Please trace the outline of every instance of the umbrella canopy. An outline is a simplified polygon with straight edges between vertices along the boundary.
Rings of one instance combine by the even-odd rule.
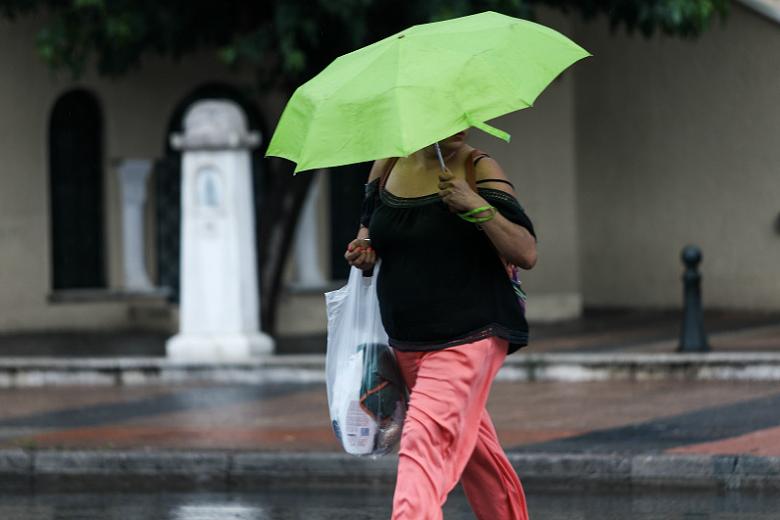
[[[558,32],[538,24],[493,12],[485,12],[451,20],[415,26],[336,59],[319,74],[296,90],[285,109],[270,143],[267,155],[283,157],[296,163],[296,171],[344,165],[390,157],[403,157],[469,127],[475,127],[508,141],[510,135],[489,125],[484,121],[530,106],[547,85],[566,68],[589,53]]]

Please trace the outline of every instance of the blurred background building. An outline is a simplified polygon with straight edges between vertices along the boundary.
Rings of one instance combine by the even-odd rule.
[[[539,99],[535,107],[497,120],[495,125],[513,134],[509,145],[473,130],[470,141],[500,161],[517,187],[519,199],[534,220],[539,236],[540,263],[523,278],[530,296],[529,317],[535,321],[575,319],[586,308],[677,308],[681,303],[679,250],[690,242],[702,247],[705,305],[711,308],[780,311],[780,13],[777,2],[753,0],[732,5],[730,15],[694,40],[632,36],[610,32],[607,22],[543,11],[539,20],[569,36],[595,55],[562,75]],[[171,134],[180,130],[185,111],[201,99],[231,99],[242,108],[251,126],[267,142],[286,100],[283,92],[252,89],[252,76],[226,68],[210,52],[187,56],[175,63],[163,58],[148,58],[139,70],[119,80],[105,79],[88,71],[78,82],[50,71],[37,55],[34,43],[42,18],[34,17],[0,23],[0,333],[141,330],[170,334],[177,330],[180,158],[168,143]],[[293,252],[287,264],[272,332],[279,337],[319,336],[325,331],[323,293],[347,276],[342,256],[347,241],[354,236],[367,168],[366,164],[307,175],[316,175],[299,222]],[[259,150],[253,161],[258,216],[272,167]],[[259,243],[258,247],[275,248],[276,242]]]

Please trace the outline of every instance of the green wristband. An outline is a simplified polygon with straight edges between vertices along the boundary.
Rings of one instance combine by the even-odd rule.
[[[491,220],[495,217],[497,209],[489,204],[488,206],[479,207],[463,213],[458,213],[458,216],[464,220],[471,223],[480,224]],[[473,216],[486,211],[490,211],[490,215],[482,217]]]
[[[491,205],[488,205],[480,207],[458,214],[461,216],[471,216],[480,213],[484,211],[492,210],[496,209]]]

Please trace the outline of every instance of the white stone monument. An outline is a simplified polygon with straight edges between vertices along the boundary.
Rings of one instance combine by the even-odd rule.
[[[122,203],[122,231],[124,282],[124,288],[129,291],[138,292],[151,292],[155,289],[147,273],[144,257],[145,248],[144,227],[144,209],[147,193],[146,185],[151,169],[151,161],[143,159],[128,159],[120,162],[117,169]]]
[[[184,134],[172,136],[172,146],[182,151],[182,207],[180,313],[180,332],[167,342],[167,353],[170,358],[192,361],[213,362],[243,360],[273,351],[273,339],[259,331],[259,291],[256,263],[256,245],[252,188],[250,151],[259,144],[259,134],[248,132],[246,119],[240,108],[230,101],[198,101],[185,115]]]

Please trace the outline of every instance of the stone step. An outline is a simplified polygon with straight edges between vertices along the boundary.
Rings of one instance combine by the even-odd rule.
[[[126,489],[153,487],[157,489],[190,487],[220,489],[284,484],[345,486],[392,485],[395,480],[397,458],[391,455],[377,459],[359,458],[341,453],[323,453],[160,450],[111,451],[0,449],[0,474],[5,484],[74,490],[79,488],[91,490],[117,484]],[[743,455],[592,454],[524,453],[508,452],[509,459],[524,483],[573,486],[648,486],[677,489],[702,488],[740,490],[780,490],[780,458]]]
[[[17,357],[0,359],[0,388],[69,385],[131,385],[193,383],[200,382],[238,384],[323,382],[325,378],[325,355],[272,355],[241,362],[205,363],[174,361],[163,358],[65,358]],[[593,381],[616,380],[731,380],[780,381],[780,352],[711,352],[705,353],[643,354],[637,353],[583,354],[559,353],[519,353],[509,356],[498,376],[500,381]]]

